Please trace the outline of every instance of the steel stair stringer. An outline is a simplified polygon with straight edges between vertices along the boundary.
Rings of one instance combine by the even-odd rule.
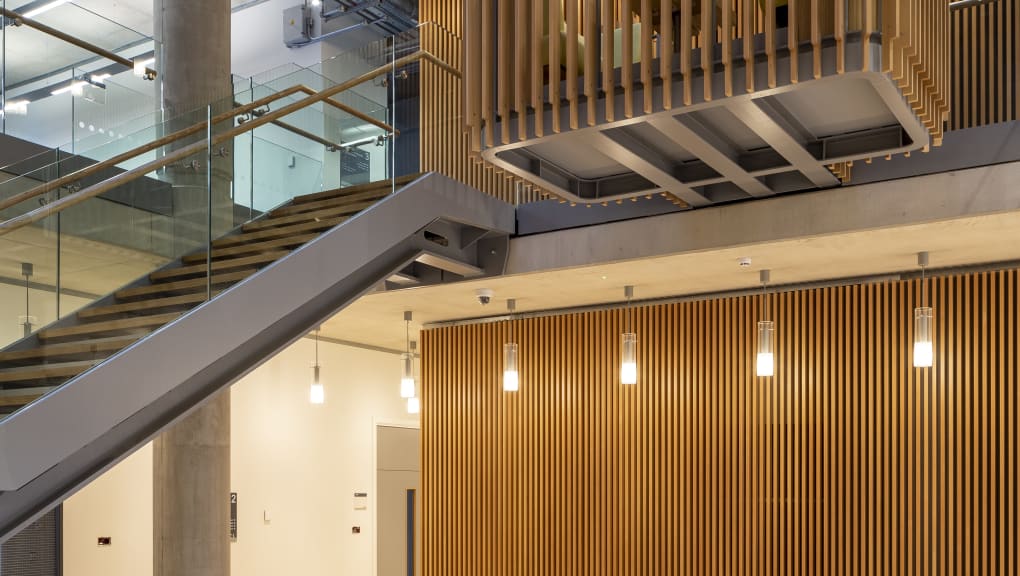
[[[285,257],[125,349],[0,423],[0,541],[4,540],[130,454],[179,419],[344,308],[381,281],[435,247],[419,232],[438,221],[509,236],[515,229],[514,207],[444,176],[430,172]]]

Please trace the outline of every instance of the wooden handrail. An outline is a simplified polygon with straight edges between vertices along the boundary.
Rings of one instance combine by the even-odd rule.
[[[335,95],[394,70],[420,60],[428,61],[460,78],[459,72],[425,50],[419,50],[414,53],[400,58],[391,63],[378,67],[330,88],[316,92],[303,99],[261,116],[213,136],[212,140],[196,142],[178,149],[140,166],[123,172],[29,212],[0,223],[0,236],[40,220],[126,183],[142,177],[146,174],[200,152],[210,146],[222,143],[241,134],[281,118],[316,103],[328,100]],[[48,190],[74,181],[156,148],[160,147],[207,128],[207,122],[203,121],[114,158],[97,164],[31,190],[19,196],[25,196],[19,202],[41,193],[28,194],[49,186]],[[242,107],[213,117],[213,123],[258,107],[266,103],[265,98]],[[301,90],[297,87],[293,87],[271,96],[274,100]]]
[[[389,132],[399,135],[399,131],[386,123],[372,117],[365,113],[360,111],[355,108],[332,99],[333,98],[326,98],[325,103],[333,107],[359,119]],[[300,86],[300,91],[308,95],[318,94],[316,90],[304,86]]]
[[[32,198],[54,190],[138,156],[207,129],[207,121],[203,120],[189,127],[182,129],[120,154],[102,162],[89,166],[42,184],[6,199],[0,200],[0,211]],[[281,98],[312,89],[300,86],[293,86],[284,90],[212,117],[213,125],[220,122],[251,111]]]
[[[0,211],[4,210],[32,198],[49,192],[143,154],[188,136],[201,132],[207,128],[207,121],[202,121],[185,128],[101,162],[47,182],[6,199],[0,199]],[[299,93],[315,96],[319,92],[305,85],[296,85],[244,105],[240,105],[229,111],[213,116],[212,123],[216,124],[251,111],[280,99]],[[338,101],[328,98],[324,101],[329,105],[395,135],[400,134],[393,127]],[[329,146],[337,145],[324,139],[318,143]],[[289,130],[289,125],[280,126]]]
[[[272,124],[292,133],[317,143],[325,147],[330,151],[340,150],[341,144],[333,142],[315,134],[307,131],[298,127],[282,121],[278,120],[272,122]]]
[[[14,21],[15,25],[25,25],[100,56],[126,66],[130,69],[134,69],[134,62],[130,60],[105,49],[72,36],[32,19],[28,18],[17,12],[4,8],[0,8],[0,14]],[[148,79],[155,79],[157,75],[156,70],[146,67],[144,76]]]

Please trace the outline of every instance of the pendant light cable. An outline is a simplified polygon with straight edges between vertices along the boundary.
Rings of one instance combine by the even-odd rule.
[[[632,385],[637,384],[637,342],[636,333],[632,332],[633,328],[632,310],[633,286],[629,285],[625,287],[626,308],[624,319],[624,331],[621,336],[621,367],[620,378],[621,384],[628,385]]]
[[[509,339],[503,344],[503,390],[506,392],[517,392],[519,387],[518,345],[516,341],[516,330],[514,318],[514,314],[516,309],[516,299],[507,299],[508,322],[510,323],[509,330]]]
[[[927,298],[926,268],[929,264],[929,253],[925,251],[917,253],[917,263],[921,270],[921,307],[928,307]]]
[[[410,343],[410,323],[412,320],[412,311],[404,311],[405,329],[405,353],[401,355],[402,369],[402,374],[400,386],[400,396],[409,400],[409,412],[411,406],[410,399],[417,397],[414,371],[414,357]]]
[[[318,352],[319,352],[319,337],[320,327],[316,327],[314,338],[314,345],[315,351],[314,356],[315,360],[312,369],[312,379],[309,399],[312,404],[323,404],[325,398],[324,387],[320,379],[320,368]]]
[[[917,257],[917,263],[921,270],[921,298],[920,305],[914,309],[914,341],[913,366],[920,368],[933,367],[934,353],[932,328],[933,322],[933,312],[928,303],[926,269],[929,264],[929,252],[918,252]]]

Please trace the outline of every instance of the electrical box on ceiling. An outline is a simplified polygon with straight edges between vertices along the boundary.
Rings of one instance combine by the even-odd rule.
[[[284,42],[287,47],[295,47],[307,44],[311,41],[311,26],[312,22],[309,9],[305,4],[283,9],[283,34]]]
[[[330,39],[337,50],[350,50],[382,38],[402,33],[417,27],[417,2],[413,0],[324,0],[320,2],[307,2],[283,10],[284,22],[284,44],[291,48]]]

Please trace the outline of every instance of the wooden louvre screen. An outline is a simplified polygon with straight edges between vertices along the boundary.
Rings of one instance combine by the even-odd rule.
[[[928,295],[935,314],[935,366],[929,370],[911,367],[913,308],[920,302],[921,281],[910,280],[784,292],[768,296],[776,329],[776,376],[755,378],[755,324],[761,313],[759,297],[734,297],[516,320],[514,331],[519,348],[520,392],[501,391],[501,349],[510,332],[507,321],[426,330],[422,336],[423,574],[562,575],[737,574],[1016,574],[1018,546],[1018,271],[1010,270],[929,278]],[[634,387],[619,384],[620,333],[629,314],[639,341],[639,382]]]

